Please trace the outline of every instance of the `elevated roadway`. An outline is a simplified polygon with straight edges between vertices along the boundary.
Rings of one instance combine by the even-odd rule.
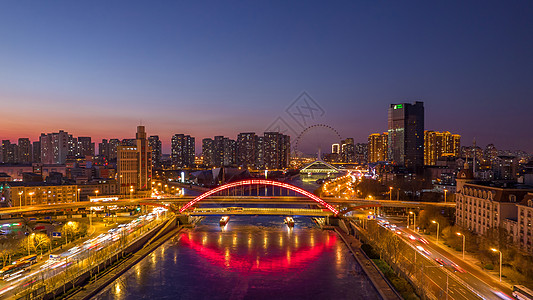
[[[186,196],[182,197],[172,197],[159,199],[151,198],[145,198],[123,199],[115,201],[97,202],[91,202],[85,201],[79,202],[13,207],[0,208],[0,215],[14,215],[27,213],[48,212],[66,210],[87,209],[91,207],[103,207],[116,206],[120,207],[129,206],[135,206],[141,203],[170,204],[181,206],[195,198],[195,197]],[[307,197],[285,196],[271,197],[259,196],[212,196],[202,200],[200,204],[220,204],[237,206],[240,204],[315,204],[317,203]],[[323,200],[332,205],[339,205],[343,206],[350,205],[355,205],[378,204],[385,207],[402,207],[409,208],[434,206],[435,207],[455,207],[455,202],[419,202],[387,200],[349,199],[324,197]]]

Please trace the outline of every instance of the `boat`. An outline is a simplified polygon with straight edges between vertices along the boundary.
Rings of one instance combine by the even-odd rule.
[[[219,224],[220,222],[220,226],[225,226],[229,221],[230,217],[228,216],[224,216],[220,219]]]
[[[293,228],[295,223],[293,218],[291,217],[286,217],[284,221],[286,225],[290,228]]]

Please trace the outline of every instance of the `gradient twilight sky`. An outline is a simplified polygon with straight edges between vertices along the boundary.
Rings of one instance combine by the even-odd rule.
[[[426,129],[451,131],[463,135],[462,143],[470,145],[474,136],[481,147],[491,142],[501,149],[521,149],[533,153],[533,1],[365,1],[87,1],[1,1],[0,6],[0,98],[3,113],[0,118],[0,139],[24,137],[36,140],[41,132],[55,132],[62,128],[75,136],[91,136],[98,141],[102,138],[131,138],[141,119],[148,133],[160,135],[167,153],[171,135],[177,133],[192,134],[200,145],[202,138],[223,135],[235,138],[238,132],[254,131],[261,133],[279,117],[288,119],[285,110],[304,90],[324,109],[324,116],[314,121],[331,125],[344,137],[354,137],[356,142],[366,142],[368,134],[387,130],[387,109],[389,103],[425,101]]]

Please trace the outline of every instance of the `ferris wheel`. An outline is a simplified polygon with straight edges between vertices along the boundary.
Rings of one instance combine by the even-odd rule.
[[[298,157],[303,154],[302,149],[300,149],[302,142],[313,134],[313,132],[322,131],[327,131],[331,135],[332,139],[338,143],[343,139],[337,130],[331,126],[323,124],[315,124],[304,129],[297,137],[294,144],[293,149],[293,154]],[[322,146],[327,146],[325,145],[318,145],[320,149]]]

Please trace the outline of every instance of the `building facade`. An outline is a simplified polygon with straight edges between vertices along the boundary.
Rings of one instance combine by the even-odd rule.
[[[239,133],[237,137],[236,145],[237,149],[237,165],[244,167],[256,166],[255,165],[257,153],[257,135],[252,132],[248,133]]]
[[[153,135],[148,138],[149,144],[152,150],[152,162],[153,166],[157,166],[158,168],[161,164],[162,150],[162,143],[161,141],[157,135]]]
[[[0,185],[2,191],[5,191],[3,200],[7,206],[17,207],[24,206],[50,204],[77,202],[77,185],[62,185],[43,183],[6,182]]]
[[[368,139],[368,161],[371,163],[386,161],[388,160],[388,132],[381,133],[383,134],[377,133],[371,134]]]
[[[194,165],[195,153],[195,138],[188,135],[180,134],[175,134],[171,140],[171,160],[173,168],[180,168],[191,167]]]
[[[424,165],[435,165],[438,159],[445,156],[448,157],[459,157],[461,148],[460,143],[461,136],[457,134],[452,134],[447,131],[443,132],[429,131],[424,131]]]
[[[418,171],[424,166],[424,107],[422,102],[417,101],[413,104],[407,103],[395,104],[391,104],[388,111],[388,158],[396,165],[405,167],[409,171],[414,172]]]
[[[118,146],[117,151],[117,177],[119,184],[119,190],[120,194],[129,194],[131,189],[133,189],[135,193],[149,193],[151,190],[152,172],[151,151],[146,137],[145,126],[138,126],[135,140],[136,144],[135,146],[128,145]]]
[[[42,133],[40,137],[41,151],[41,162],[44,164],[64,164],[66,160],[69,150],[69,134],[61,130],[56,133],[50,133],[46,134]]]

